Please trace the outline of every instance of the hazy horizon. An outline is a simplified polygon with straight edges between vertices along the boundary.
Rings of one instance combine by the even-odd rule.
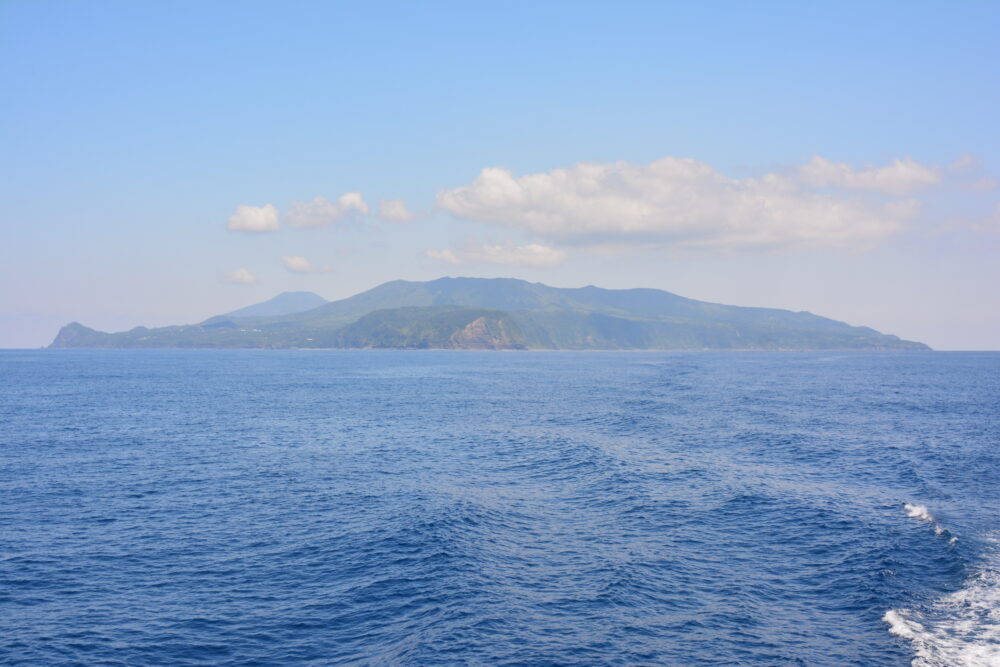
[[[316,295],[324,299],[328,302],[338,301],[342,298],[348,298],[354,294],[332,299],[328,298],[324,295],[313,290],[299,289],[297,290],[284,290],[267,297],[238,305],[225,311],[216,312],[200,317],[192,318],[187,320],[170,322],[158,326],[187,325],[197,324],[215,316],[224,315],[234,311],[268,302],[282,295],[292,293],[304,293]],[[465,277],[456,275],[447,275],[436,278],[432,278],[427,281],[408,281],[411,282],[431,282],[435,280],[450,278],[452,279]],[[578,288],[589,286],[604,287],[600,285],[582,284],[561,286],[549,285],[555,287]],[[37,346],[26,346],[3,348],[0,349],[34,349],[37,347],[47,347],[48,343]],[[107,330],[108,333],[113,333],[130,329],[134,326],[148,326],[144,324],[141,323],[120,329]],[[870,326],[863,322],[846,322],[853,326]],[[750,307],[759,307],[754,304],[721,304],[724,305],[736,305]],[[510,279],[514,277],[510,276],[495,276],[495,278],[502,279]],[[970,349],[966,350],[951,350],[954,351],[992,351],[990,350],[979,350]],[[884,333],[896,335],[893,331],[881,331]],[[946,349],[931,348],[937,351],[950,351]],[[372,285],[370,289],[386,283],[380,283],[377,285]],[[812,314],[826,316],[822,313],[813,312]],[[546,284],[541,281],[530,281],[535,283]],[[368,291],[366,288],[357,293],[358,294]],[[631,288],[613,288],[626,290]],[[641,288],[644,286],[636,286],[636,288]],[[53,334],[53,339],[58,331]],[[72,322],[65,322],[64,324],[69,324]],[[80,324],[86,325],[86,323],[80,322]],[[904,336],[898,336],[901,338],[907,338]]]
[[[0,5],[0,78],[8,95],[0,108],[4,244],[0,245],[0,348],[43,347],[71,320],[105,332],[195,322],[291,291],[311,291],[336,301],[393,279],[423,281],[445,276],[516,277],[557,287],[657,288],[702,301],[810,312],[949,350],[1000,350],[1000,145],[995,128],[998,4],[811,3],[807,6],[727,3],[710,7],[631,3],[612,13],[598,4],[412,5],[101,3],[37,2]]]

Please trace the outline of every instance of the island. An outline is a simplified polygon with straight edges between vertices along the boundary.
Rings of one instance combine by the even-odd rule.
[[[345,299],[330,302],[310,292],[287,292],[267,301],[193,324],[154,328],[138,327],[121,333],[103,333],[74,322],[62,327],[50,348],[128,349],[188,348],[280,349],[336,348],[346,349],[571,350],[930,350],[926,345],[802,311],[724,305],[690,299],[659,289],[558,288],[511,278],[492,279],[449,277],[426,282],[392,281]]]

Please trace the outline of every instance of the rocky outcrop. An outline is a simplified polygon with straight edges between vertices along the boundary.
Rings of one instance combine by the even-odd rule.
[[[509,325],[502,320],[489,319],[484,316],[474,320],[450,337],[450,348],[455,349],[480,349],[489,350],[512,349],[523,349],[524,345],[519,342],[519,338]]]

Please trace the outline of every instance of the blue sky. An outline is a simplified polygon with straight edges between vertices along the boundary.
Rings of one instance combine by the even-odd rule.
[[[56,2],[0,2],[0,196],[0,285],[0,346],[43,346],[70,319],[104,330],[197,321],[295,288],[338,299],[394,278],[425,280],[447,275],[514,276],[560,286],[655,287],[710,301],[807,310],[950,349],[1000,349],[1000,134],[997,130],[1000,4],[983,2],[565,3]],[[240,207],[277,230],[247,232]]]

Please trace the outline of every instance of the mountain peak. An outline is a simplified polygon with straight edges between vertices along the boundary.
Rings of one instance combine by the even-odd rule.
[[[326,299],[312,292],[306,291],[285,291],[266,301],[255,304],[224,314],[223,317],[236,318],[271,317],[281,316],[304,312],[328,303]]]

